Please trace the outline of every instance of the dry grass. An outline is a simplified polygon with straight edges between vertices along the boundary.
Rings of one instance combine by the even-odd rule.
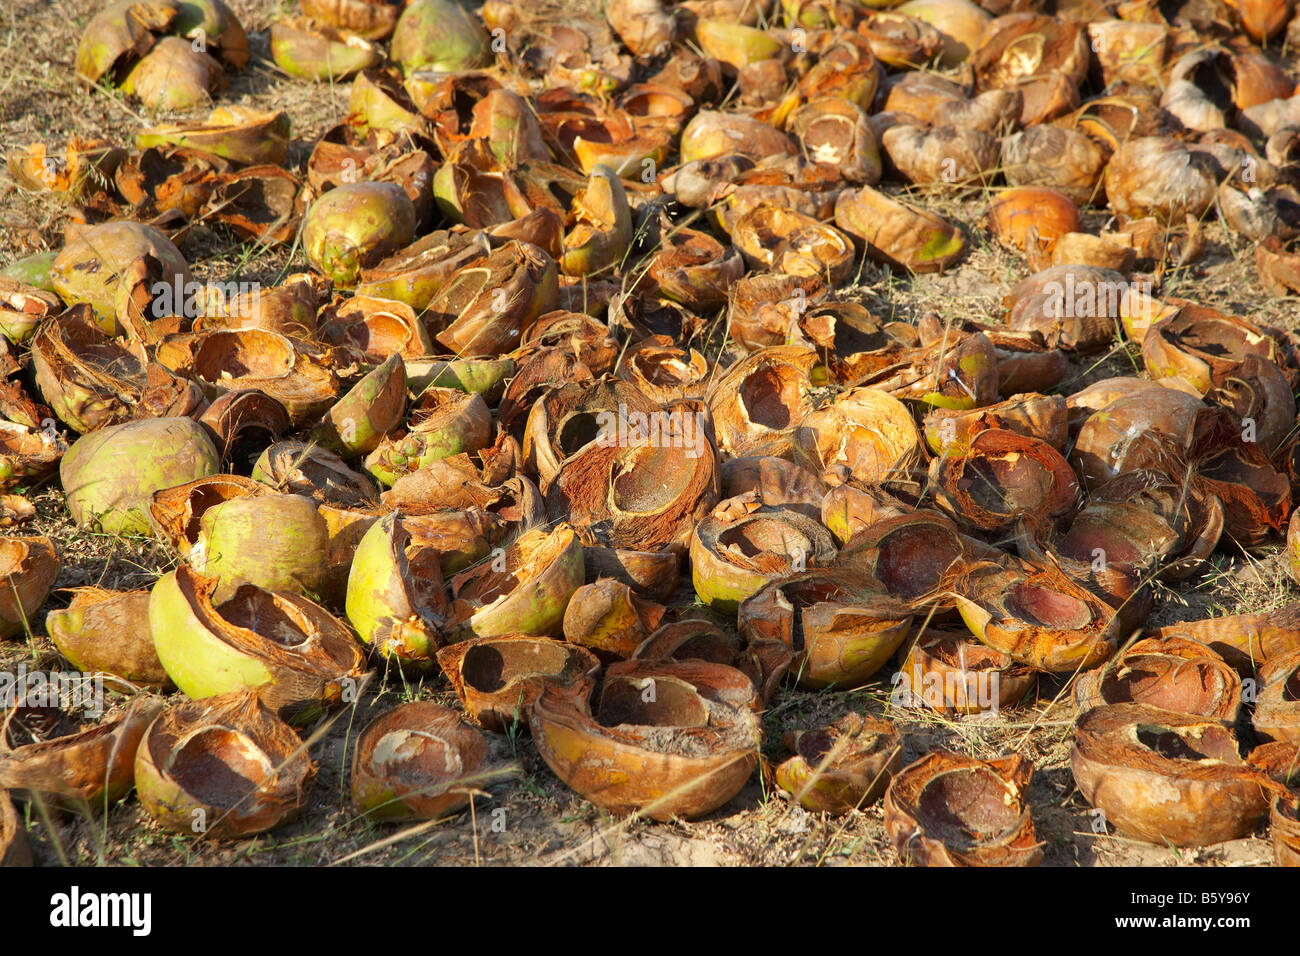
[[[26,812],[38,859],[42,863],[157,865],[508,864],[600,864],[897,865],[877,805],[836,819],[805,813],[757,774],[731,803],[702,822],[661,824],[610,818],[568,790],[544,767],[526,734],[494,739],[500,755],[522,763],[521,778],[492,788],[492,801],[477,800],[473,812],[407,830],[373,826],[357,818],[349,805],[347,772],[356,735],[373,714],[403,699],[456,702],[441,676],[413,683],[391,675],[373,685],[361,702],[316,729],[311,753],[319,768],[306,810],[297,822],[272,834],[232,844],[218,844],[162,832],[129,797],[99,820],[65,817],[46,820],[36,807]],[[1063,682],[1044,677],[1032,699],[996,717],[948,720],[923,711],[890,709],[887,682],[850,692],[783,690],[764,717],[766,762],[782,760],[780,737],[785,730],[823,726],[851,709],[890,716],[904,733],[906,762],[939,745],[980,757],[1020,751],[1037,766],[1029,796],[1048,865],[1264,865],[1272,858],[1268,843],[1258,837],[1202,850],[1174,851],[1093,834],[1087,807],[1075,791],[1068,764],[1071,711]],[[56,150],[71,135],[108,137],[125,145],[140,127],[177,116],[150,116],[119,96],[82,90],[73,81],[72,59],[81,28],[101,5],[90,0],[18,0],[0,12],[0,137],[7,146],[41,140]],[[871,309],[890,319],[914,320],[931,311],[946,319],[988,319],[1001,315],[1001,298],[1029,269],[990,241],[980,222],[987,197],[976,191],[959,198],[929,196],[926,203],[967,225],[972,252],[960,267],[944,275],[902,279],[868,263],[856,289]],[[344,115],[348,89],[287,80],[269,63],[267,29],[283,6],[271,0],[228,0],[251,34],[255,63],[231,78],[224,102],[289,112],[297,142],[289,162],[301,169],[311,142]],[[72,527],[57,489],[35,494],[38,516],[26,530],[52,536],[64,560],[58,586],[148,587],[177,557],[153,541],[89,534]],[[1216,555],[1213,569],[1177,591],[1161,590],[1157,622],[1277,607],[1294,597],[1275,547],[1240,556]],[[1295,326],[1294,304],[1270,299],[1256,282],[1249,249],[1210,221],[1208,255],[1189,270],[1166,278],[1166,289],[1265,321]],[[201,224],[187,232],[181,247],[200,278],[270,282],[306,264],[283,249],[253,249],[221,229]],[[17,191],[0,173],[0,263],[61,245],[68,210],[56,200]],[[34,638],[0,644],[0,664],[56,665],[57,656],[42,632],[43,609],[33,616]],[[1078,365],[1073,385],[1136,368],[1129,348],[1121,345],[1102,361]],[[56,591],[50,607],[67,601]]]

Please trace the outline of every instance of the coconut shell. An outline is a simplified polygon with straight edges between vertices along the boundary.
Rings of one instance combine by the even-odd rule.
[[[1017,754],[986,762],[940,750],[926,755],[894,776],[884,799],[885,824],[901,860],[923,866],[1035,866],[1043,859],[1025,794],[1032,772],[1032,763]]]
[[[1300,746],[1300,685],[1300,649],[1289,653],[1269,658],[1258,669],[1259,686],[1252,722],[1260,740],[1281,742]]]
[[[464,641],[439,649],[437,661],[464,705],[467,715],[485,729],[497,733],[508,733],[519,722],[527,723],[529,712],[544,688],[553,684],[562,687],[594,683],[600,667],[597,657],[586,648],[546,638],[518,636],[505,636]]]
[[[149,591],[118,592],[94,587],[74,588],[72,601],[66,609],[51,610],[46,617],[46,630],[59,651],[79,670],[89,672],[105,672],[151,689],[164,691],[171,688],[171,682],[157,656],[148,622]]]
[[[545,687],[533,708],[530,724],[538,752],[557,776],[586,799],[614,813],[636,812],[657,820],[699,818],[728,802],[741,789],[757,762],[762,729],[751,707],[757,697],[749,677],[730,667],[698,661],[629,661],[610,666],[593,710],[588,688]]]
[[[1005,561],[1000,564],[984,561],[956,569],[953,579],[953,593],[959,610],[971,631],[980,641],[1020,662],[1046,671],[1067,673],[1097,665],[1113,654],[1118,639],[1119,621],[1111,608],[1054,567],[1039,567],[1023,562]]]
[[[0,791],[0,868],[13,867],[30,867],[33,863],[30,844],[26,830],[19,819],[7,792]]]
[[[891,693],[891,701],[907,706],[923,705],[946,716],[976,714],[991,711],[996,712],[1016,704],[1035,686],[1037,678],[1033,669],[964,635],[928,630],[920,635],[909,651],[900,673],[907,683],[899,697]]]
[[[829,532],[816,521],[797,511],[760,505],[754,495],[726,500],[712,513],[696,524],[690,546],[690,563],[693,583],[699,600],[725,613],[734,610],[745,600],[774,579],[804,567],[829,564],[836,550]]]
[[[45,709],[13,708],[7,714],[0,739],[0,791],[7,790],[30,799],[48,799],[65,808],[85,812],[106,809],[131,789],[133,782],[132,764],[141,738],[163,706],[163,700],[150,694],[133,697],[124,710],[84,728],[71,724],[61,712]]]
[[[240,690],[254,691],[265,704],[285,720],[304,725],[341,701],[347,688],[354,690],[364,670],[362,653],[348,628],[322,607],[299,595],[242,584],[229,598],[214,604],[217,581],[183,566],[159,579],[150,595],[149,620],[158,657],[168,675],[180,690],[194,700]]]
[[[1082,713],[1094,706],[1133,703],[1183,714],[1218,719],[1229,725],[1235,723],[1241,702],[1241,679],[1221,658],[1203,644],[1183,638],[1148,639],[1135,642],[1118,654],[1104,667],[1081,675],[1074,685],[1074,700]]]
[[[912,610],[857,571],[838,567],[792,574],[770,582],[741,604],[738,613],[738,628],[751,647],[774,642],[784,645],[794,655],[790,670],[803,688],[859,687],[885,665],[910,632]]]
[[[869,805],[882,797],[891,777],[902,767],[902,740],[892,725],[882,720],[850,713],[827,727],[817,730],[788,733],[783,742],[795,754],[776,768],[776,783],[806,809],[815,812],[843,813]]]
[[[1102,810],[1108,823],[1124,836],[1160,845],[1203,846],[1249,835],[1267,812],[1270,782],[1265,774],[1248,766],[1238,753],[1238,743],[1231,729],[1214,719],[1173,713],[1133,702],[1093,708],[1078,719],[1070,762],[1077,787],[1089,804]]]
[[[236,839],[271,830],[293,819],[303,809],[315,768],[298,736],[251,692],[237,692],[203,700],[173,704],[152,724],[134,756],[134,775],[142,806],[166,829],[213,839]]]
[[[361,732],[353,765],[351,784],[353,805],[376,820],[435,819],[459,811],[470,803],[472,792],[478,791],[495,777],[490,768],[488,744],[482,732],[465,725],[454,711],[424,700],[404,704],[375,719]]]

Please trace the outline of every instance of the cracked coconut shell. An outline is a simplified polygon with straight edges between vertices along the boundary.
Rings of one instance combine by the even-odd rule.
[[[142,805],[159,824],[170,830],[218,840],[231,840],[266,832],[292,820],[306,804],[307,792],[315,772],[306,744],[253,693],[246,691],[173,704],[150,726],[133,758],[135,782]]]
[[[449,643],[471,638],[520,634],[536,636],[557,636],[562,633],[563,617],[570,599],[584,581],[583,547],[573,529],[564,523],[549,530],[538,528],[522,534],[500,554],[454,576],[450,582],[453,597],[446,622],[445,636]]]
[[[321,606],[299,595],[243,584],[221,603],[213,603],[217,582],[184,566],[161,577],[150,594],[149,619],[159,660],[177,687],[194,700],[240,690],[250,690],[283,719],[305,725],[342,700],[346,685],[355,685],[364,671],[364,656],[350,630]]]
[[[506,635],[501,637],[478,638],[453,644],[439,650],[437,660],[471,719],[489,731],[506,734],[518,723],[526,724],[533,705],[545,687],[553,685],[564,688],[595,682],[601,666],[595,655],[585,648],[549,638]]]
[[[0,790],[0,868],[15,867],[29,867],[33,865],[33,861],[30,844],[26,830],[19,819],[13,804],[7,792]]]
[[[73,596],[68,608],[51,610],[46,617],[46,630],[52,642],[74,667],[85,672],[104,672],[149,689],[163,691],[171,688],[171,681],[158,658],[149,624],[148,611],[150,592],[146,590],[119,592],[96,587],[71,588]]]
[[[1242,684],[1240,677],[1220,656],[1201,643],[1184,638],[1171,637],[1162,639],[1147,638],[1130,645],[1103,667],[1080,675],[1074,686],[1074,701],[1082,714],[1094,706],[1133,703],[1183,714],[1218,719],[1229,725],[1235,724],[1241,706]]]
[[[836,549],[830,533],[816,520],[799,511],[762,505],[753,494],[725,501],[695,526],[689,550],[692,579],[699,601],[723,612],[734,611],[744,601],[774,579],[808,567],[828,564],[835,557]]]
[[[372,721],[360,734],[352,767],[351,790],[353,806],[375,820],[435,819],[458,812],[470,803],[471,795],[502,775],[490,767],[488,742],[481,731],[463,724],[457,712],[425,700],[403,704]]]
[[[907,684],[898,691],[897,703],[906,706],[923,705],[945,716],[970,715],[991,711],[996,712],[1016,704],[1035,686],[1037,675],[1033,669],[962,634],[928,630],[920,635],[909,651],[901,671]],[[989,700],[991,690],[996,692],[996,699]]]
[[[1067,673],[1092,667],[1109,658],[1117,644],[1119,625],[1115,612],[1097,597],[1053,567],[1039,567],[1013,558],[1000,562],[980,561],[954,569],[950,577],[953,598],[970,631],[982,642],[1020,662],[1048,672]]]
[[[429,668],[440,640],[440,630],[448,612],[438,545],[443,544],[427,520],[393,512],[371,525],[357,546],[348,577],[346,608],[348,619],[364,643],[373,647],[380,655],[394,659],[403,664]]]
[[[913,612],[907,605],[884,592],[880,585],[853,569],[829,568],[787,575],[764,586],[739,606],[737,627],[752,648],[783,645],[793,657],[789,670],[802,688],[818,689],[832,686],[843,689],[861,686],[888,662],[910,632]]]
[[[545,687],[532,709],[530,724],[535,745],[548,766],[563,782],[597,806],[619,814],[634,812],[658,820],[699,818],[722,806],[739,792],[757,764],[762,731],[752,707],[757,695],[749,678],[732,667],[700,661],[627,661],[610,666],[599,689],[593,711],[590,686]]]
[[[44,536],[30,537],[0,536],[0,575],[4,576],[0,588],[0,639],[31,632],[30,620],[44,603],[60,573],[61,563],[53,541]]]
[[[11,790],[14,795],[35,801],[50,799],[58,806],[71,810],[96,811],[107,808],[130,790],[133,782],[132,765],[140,739],[163,706],[162,699],[148,694],[132,697],[125,709],[96,723],[85,724],[54,708],[11,708],[0,728],[0,791]]]
[[[1075,508],[1080,492],[1078,482],[1069,463],[1057,449],[1043,440],[992,427],[975,435],[964,453],[944,455],[933,460],[929,474],[935,489],[936,504],[960,524],[977,532],[994,533],[1006,531],[1024,516],[1046,523],[1061,519]]]
[[[892,724],[872,717],[849,713],[831,725],[817,730],[790,732],[783,737],[783,745],[796,754],[779,765],[775,772],[776,783],[804,808],[813,812],[844,813],[870,805],[882,796],[891,778],[902,767],[902,738]]]
[[[1042,848],[1036,837],[1026,793],[1033,768],[1030,761],[1016,754],[987,762],[936,749],[894,775],[884,799],[885,826],[901,860],[923,866],[1035,866],[1042,860]]]
[[[1262,663],[1258,669],[1259,688],[1256,698],[1252,722],[1258,737],[1265,741],[1278,741],[1300,746],[1300,648],[1286,654],[1275,656]]]
[[[1125,836],[1159,845],[1204,846],[1249,835],[1268,810],[1270,782],[1265,774],[1249,766],[1239,755],[1237,740],[1231,728],[1211,718],[1179,714],[1133,702],[1096,707],[1080,716],[1075,726],[1071,765],[1076,784],[1087,803],[1104,811],[1106,820]]]

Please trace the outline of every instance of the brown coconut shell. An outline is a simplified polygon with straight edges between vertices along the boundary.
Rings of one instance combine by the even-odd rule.
[[[635,812],[662,821],[675,816],[690,819],[709,814],[737,794],[757,763],[762,730],[752,708],[757,696],[749,677],[730,667],[698,661],[629,661],[610,666],[593,707],[588,688],[545,688],[531,711],[531,731],[540,755],[557,776],[586,799],[615,813]]]
[[[1077,720],[1070,763],[1076,784],[1087,803],[1102,810],[1109,825],[1125,836],[1159,845],[1190,846],[1209,845],[1249,835],[1268,810],[1270,790],[1277,786],[1265,774],[1249,766],[1239,755],[1237,740],[1229,727],[1211,718],[1181,714],[1136,703],[1094,707]]]
[[[901,860],[923,866],[1035,866],[1043,857],[1025,795],[1032,772],[1032,763],[1017,754],[985,762],[937,749],[895,774],[884,799],[885,825]]]

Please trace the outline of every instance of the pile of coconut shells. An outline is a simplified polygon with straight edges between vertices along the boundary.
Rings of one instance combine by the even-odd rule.
[[[0,733],[0,862],[31,858],[9,798],[101,813],[133,789],[160,827],[227,840],[273,829],[302,812],[313,782],[312,733],[383,683],[444,679],[463,707],[408,702],[373,719],[350,750],[352,802],[372,820],[440,819],[520,772],[500,744],[526,730],[549,771],[598,808],[660,820],[704,817],[735,799],[757,770],[809,812],[844,815],[878,802],[901,861],[927,865],[1035,865],[1044,857],[1027,798],[1034,764],[1020,752],[984,760],[925,746],[901,729],[921,706],[950,721],[1008,712],[1041,696],[1078,709],[1071,763],[1078,791],[1118,835],[1159,845],[1202,846],[1271,829],[1278,864],[1300,863],[1300,607],[1149,628],[1157,594],[1193,586],[1212,558],[1284,543],[1300,578],[1299,334],[1160,291],[1206,253],[1206,221],[1223,220],[1272,294],[1300,290],[1300,94],[1283,42],[1300,34],[1282,0],[857,3],[850,0],[609,0],[604,11],[562,2],[308,0],[269,32],[274,66],[304,82],[351,82],[347,114],[289,165],[289,118],[218,106],[207,119],[140,128],[134,142],[17,148],[8,165],[26,187],[64,193],[73,219],[61,250],[15,262],[0,277],[0,508],[1,634],[13,647],[43,632],[75,670],[111,677],[111,707],[97,718],[55,707],[6,706]],[[250,57],[243,28],[220,0],[124,2],[97,16],[76,59],[80,75],[157,103],[204,94]],[[148,590],[54,589],[61,559],[49,538],[20,536],[36,489],[58,482],[75,523],[102,536],[153,536],[178,559]],[[986,235],[1031,268],[986,322],[928,313],[906,322],[870,311],[860,283],[951,269]],[[265,286],[194,281],[182,246],[197,221],[247,242],[299,251],[302,271]],[[792,732],[764,749],[764,711],[794,689],[866,689],[890,705]],[[1110,349],[1130,355],[1130,375],[1088,376]],[[934,198],[960,197],[984,217],[958,222]]]

